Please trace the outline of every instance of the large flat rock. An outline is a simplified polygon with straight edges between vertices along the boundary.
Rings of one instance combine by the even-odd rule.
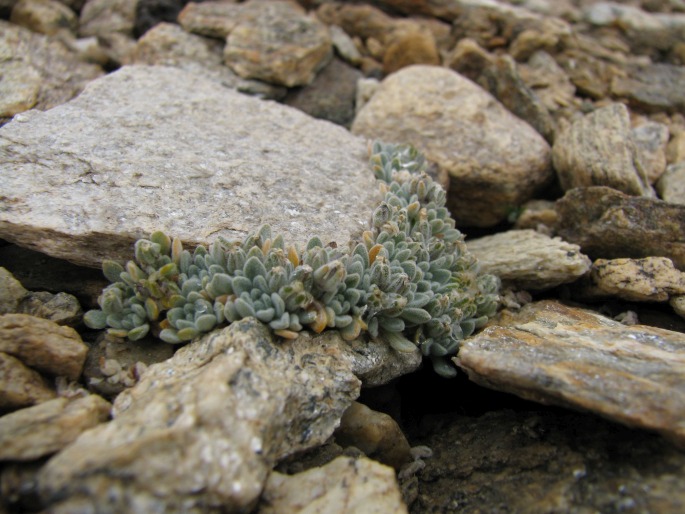
[[[98,266],[104,258],[128,260],[134,240],[160,229],[191,244],[208,243],[220,236],[239,239],[265,222],[271,224],[274,233],[283,233],[287,241],[302,245],[313,235],[342,244],[364,229],[379,198],[373,175],[367,165],[367,143],[334,124],[313,119],[294,109],[242,95],[211,81],[175,68],[152,66],[128,66],[91,83],[78,98],[44,113],[30,110],[0,129],[0,237],[30,248],[83,265]]]

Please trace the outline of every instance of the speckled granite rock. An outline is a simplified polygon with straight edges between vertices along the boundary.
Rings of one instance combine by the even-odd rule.
[[[239,239],[265,222],[292,243],[303,244],[316,233],[326,243],[333,241],[343,245],[367,227],[369,218],[380,197],[369,167],[366,142],[349,134],[344,128],[311,118],[294,109],[242,95],[211,81],[174,68],[147,66],[125,67],[93,83],[76,100],[46,113],[30,112],[0,129],[0,157],[4,163],[0,175],[4,185],[0,208],[0,237],[72,262],[97,267],[103,258],[129,260],[133,241],[161,229],[191,245],[210,242],[220,236]]]

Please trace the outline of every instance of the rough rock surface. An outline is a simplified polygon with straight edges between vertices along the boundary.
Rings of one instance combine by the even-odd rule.
[[[353,133],[390,142],[410,143],[425,153],[426,157],[448,171],[451,179],[450,210],[458,225],[490,226],[502,221],[513,208],[530,199],[537,190],[551,179],[549,146],[535,130],[511,114],[488,93],[467,79],[452,71],[443,68],[417,65],[405,68],[385,79],[377,91],[359,112],[352,126]]]
[[[527,399],[590,411],[627,425],[656,431],[680,446],[685,446],[685,427],[682,421],[682,413],[685,406],[685,344],[681,333],[639,325],[629,327],[593,312],[566,306],[552,300],[528,304],[519,313],[503,312],[491,326],[463,343],[455,362],[468,373],[470,379],[484,386],[513,393]]]
[[[630,118],[627,108],[622,104],[616,103],[597,110],[572,124],[567,130],[562,131],[555,141],[552,154],[554,164],[562,189],[567,190],[576,187],[601,186],[611,187],[627,194],[648,196],[652,194],[647,176],[638,157],[637,149],[631,138]]]
[[[596,186],[588,188],[577,188],[569,191],[555,203],[558,216],[557,233],[563,239],[571,243],[578,244],[583,252],[592,258],[607,258],[663,256],[670,258],[678,269],[685,270],[685,243],[682,238],[685,228],[685,207],[649,198],[629,196],[615,190],[605,187]]]
[[[525,512],[529,513],[554,512],[654,512],[676,514],[683,510],[685,499],[681,485],[685,470],[685,454],[658,436],[622,427],[594,416],[557,409],[536,409],[532,405],[527,411],[497,410],[478,417],[453,415],[433,417],[437,427],[429,430],[417,441],[433,449],[433,456],[419,474],[419,495],[410,512],[414,513],[477,514],[485,512]]]
[[[2,51],[0,62],[0,118],[9,117],[32,108],[43,110],[62,104],[77,95],[87,83],[103,74],[103,70],[98,66],[82,62],[59,42],[21,27],[0,20],[0,47]]]
[[[590,269],[591,263],[590,259],[581,253],[577,245],[568,243],[558,238],[553,238],[532,230],[513,230],[468,241],[467,246],[470,252],[478,259],[483,273],[493,274],[499,277],[505,286],[512,286],[523,289],[543,290],[576,280]]]
[[[71,399],[57,398],[6,415],[0,418],[0,461],[13,460],[33,460],[56,452],[64,448],[75,440],[85,431],[105,421],[109,416],[111,404],[95,394]]]
[[[669,130],[667,126],[661,123],[651,122],[646,122],[632,129],[631,134],[631,138],[636,147],[638,157],[643,167],[648,180],[650,184],[656,182],[666,169],[666,148],[669,141]]]
[[[52,321],[60,325],[65,325],[74,327],[80,325],[83,315],[83,311],[77,299],[72,295],[65,293],[60,293],[54,294],[44,291],[30,293],[20,304],[16,312],[34,316]]]
[[[18,359],[4,352],[0,352],[0,410],[11,410],[36,404],[52,399],[56,396],[55,392],[38,372],[26,366]]]
[[[594,262],[586,284],[583,284],[583,297],[617,297],[628,301],[651,302],[663,302],[668,301],[670,296],[685,295],[685,273],[676,269],[670,259],[663,257],[648,257],[641,259],[630,259],[626,258],[609,260],[603,259],[598,259]]]
[[[0,267],[0,314],[15,313],[19,307],[21,302],[29,293],[22,285],[7,269]]]
[[[101,512],[121,512],[136,507],[137,511],[192,512],[246,511],[255,505],[270,470],[278,460],[288,455],[322,443],[331,435],[343,412],[358,395],[360,386],[338,348],[324,346],[319,338],[301,337],[293,341],[277,342],[265,326],[253,320],[243,320],[181,348],[170,360],[151,366],[137,385],[119,395],[114,404],[112,421],[87,432],[48,463],[39,476],[43,498],[56,508],[67,509],[88,505]]]
[[[77,16],[71,9],[59,1],[53,0],[20,0],[13,8],[10,20],[13,23],[24,27],[40,34],[53,35],[63,31],[75,33],[77,28],[78,22]]]
[[[259,81],[243,79],[223,63],[222,44],[218,41],[187,32],[177,25],[170,23],[159,23],[138,40],[135,50],[131,58],[131,64],[139,64],[173,66],[204,77],[212,79],[225,86],[246,93],[265,98],[277,99],[283,97],[286,89]]]
[[[224,52],[224,62],[243,78],[256,79],[288,87],[301,86],[312,82],[316,74],[328,61],[332,54],[332,46],[327,27],[313,17],[305,15],[297,4],[284,1],[253,1],[247,4],[255,9],[252,15],[241,18],[228,35]]]
[[[92,83],[76,100],[45,113],[27,112],[0,130],[0,156],[5,163],[0,172],[4,187],[0,205],[0,237],[76,263],[97,267],[103,258],[129,260],[133,241],[160,229],[190,244],[209,243],[218,237],[239,238],[268,222],[275,233],[284,233],[291,242],[301,245],[317,233],[324,242],[346,243],[365,228],[379,198],[374,178],[368,167],[366,143],[333,124],[312,119],[294,109],[242,95],[178,69],[164,67],[129,66]]]
[[[79,335],[73,328],[59,325],[51,321],[24,314],[5,314],[0,317],[0,350],[17,358],[27,365],[40,371],[57,376],[65,376],[73,380],[77,379],[81,373],[88,348],[82,341]]]
[[[685,113],[685,94],[681,86],[685,78],[685,69],[680,66],[659,63],[648,65],[636,66],[629,70],[629,77],[617,76],[611,82],[611,95],[627,99],[630,105],[648,112],[660,111]]]
[[[362,457],[357,459],[341,456],[327,464],[290,476],[275,472],[270,474],[257,514],[270,514],[323,513],[330,514],[402,514],[407,512],[392,469],[369,459]]]
[[[685,161],[668,166],[665,172],[660,178],[656,184],[656,189],[661,199],[670,203],[685,205]]]

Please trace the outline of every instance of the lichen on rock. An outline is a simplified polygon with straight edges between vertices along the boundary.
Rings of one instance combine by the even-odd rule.
[[[83,321],[96,330],[109,327],[110,333],[137,341],[151,331],[170,344],[184,343],[223,324],[253,316],[270,327],[276,335],[292,340],[304,327],[318,334],[327,328],[337,329],[345,340],[354,340],[364,331],[389,343],[397,351],[414,351],[417,345],[439,374],[452,377],[456,372],[446,358],[456,353],[461,340],[480,328],[496,310],[499,281],[494,275],[479,275],[477,261],[467,250],[463,238],[445,206],[446,192],[424,173],[425,159],[412,147],[374,143],[370,162],[385,198],[373,213],[370,228],[346,249],[324,244],[320,238],[313,236],[303,250],[287,245],[282,235],[273,235],[267,224],[241,241],[218,240],[208,248],[199,245],[193,253],[183,249],[181,241],[158,232],[135,243],[135,261],[129,261],[125,267],[114,261],[103,262],[104,275],[113,282],[99,298],[100,310],[89,311]]]

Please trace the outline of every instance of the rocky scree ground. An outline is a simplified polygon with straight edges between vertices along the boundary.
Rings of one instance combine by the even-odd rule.
[[[0,238],[0,449],[0,512],[154,512],[684,512],[685,467],[685,195],[685,3],[679,0],[592,1],[490,0],[340,2],[259,0],[190,3],[170,0],[0,0]],[[418,351],[402,354],[371,338],[343,341],[335,330],[283,342],[254,320],[243,320],[179,348],[151,338],[131,343],[83,327],[83,311],[93,308],[106,282],[98,268],[104,259],[130,260],[134,241],[160,229],[193,245],[212,243],[219,236],[239,238],[266,223],[298,245],[315,235],[342,247],[360,236],[381,197],[367,163],[369,140],[412,144],[430,160],[430,174],[448,190],[448,206],[482,271],[501,277],[500,312],[480,331],[463,342],[454,362],[459,375],[447,381],[423,365]]]

